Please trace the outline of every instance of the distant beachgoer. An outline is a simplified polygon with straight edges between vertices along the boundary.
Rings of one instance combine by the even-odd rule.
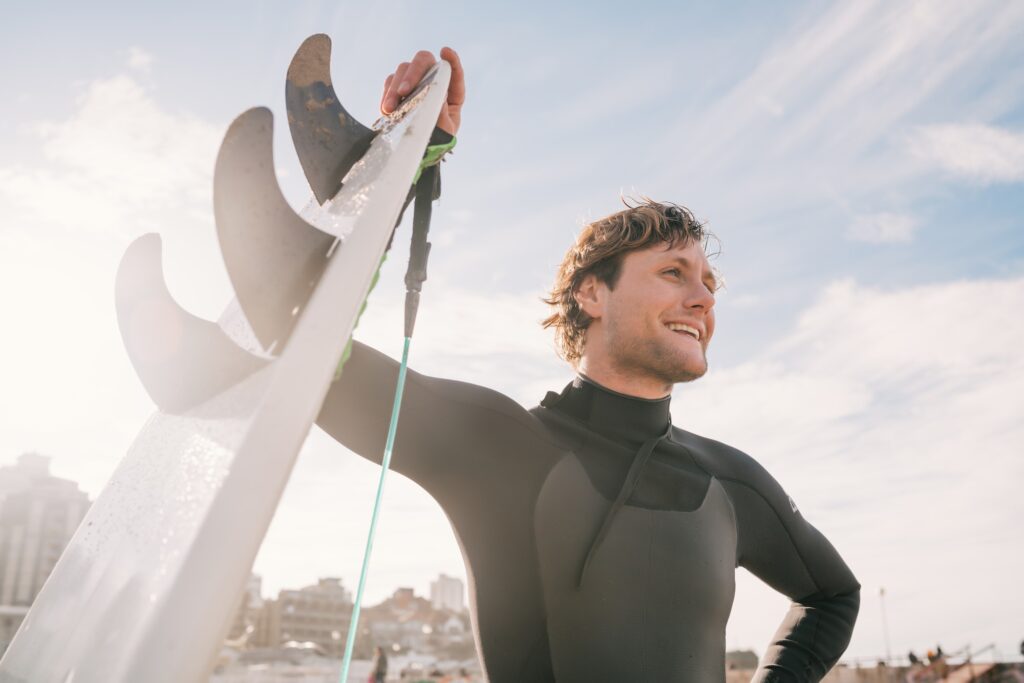
[[[384,683],[387,673],[388,661],[383,649],[379,646],[374,647],[374,656],[372,662],[372,669],[367,683]]]
[[[908,658],[912,666],[920,664],[920,660],[913,651],[909,651]]]

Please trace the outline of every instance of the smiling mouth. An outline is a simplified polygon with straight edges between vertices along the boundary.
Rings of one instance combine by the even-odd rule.
[[[692,337],[698,341],[700,340],[700,331],[697,329],[688,325],[677,323],[669,323],[665,326],[672,331],[678,333],[686,334]]]

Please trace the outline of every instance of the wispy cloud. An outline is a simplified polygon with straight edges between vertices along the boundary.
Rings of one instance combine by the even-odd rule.
[[[953,175],[982,183],[1005,182],[1018,182],[1024,179],[1024,133],[982,124],[950,124],[919,127],[909,138],[910,150],[917,156],[936,167]]]
[[[847,235],[851,240],[873,243],[908,243],[912,241],[914,233],[920,223],[915,217],[903,214],[883,212],[856,217],[848,228]]]
[[[138,46],[135,46],[129,49],[127,63],[128,67],[139,72],[148,73],[152,66],[154,60],[153,55]]]
[[[666,183],[683,179],[734,208],[736,192],[743,191],[743,205],[766,211],[832,201],[837,193],[852,197],[877,192],[920,177],[925,170],[902,143],[904,132],[922,124],[923,106],[938,96],[947,97],[974,82],[967,76],[991,68],[1024,27],[1024,6],[996,2],[960,3],[840,2],[812,14],[783,33],[742,80],[708,105],[679,118],[674,130],[661,145],[686,152],[670,170]],[[988,91],[959,99],[956,116],[997,117],[1013,104],[1004,96],[990,97]]]
[[[64,121],[38,124],[45,159],[65,176],[56,181],[73,179],[84,192],[98,192],[134,209],[156,210],[185,202],[206,203],[209,198],[213,164],[222,130],[190,115],[167,112],[157,104],[145,86],[131,76],[122,75],[91,82],[79,99],[74,116]],[[54,203],[48,195],[31,197],[35,206]],[[48,194],[55,189],[49,185],[39,189]]]
[[[152,225],[174,220],[189,222],[207,218],[214,158],[221,133],[215,126],[187,114],[171,114],[158,105],[144,85],[130,75],[119,75],[90,82],[78,98],[73,114],[65,120],[38,122],[31,128],[37,140],[40,157],[33,162],[0,167],[0,200],[9,221],[19,219],[37,225],[68,226],[98,234],[134,234],[141,225]]]

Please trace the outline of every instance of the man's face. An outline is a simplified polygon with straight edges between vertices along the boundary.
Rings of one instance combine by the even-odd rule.
[[[691,241],[685,245],[670,247],[667,243],[627,253],[624,257],[614,290],[601,283],[593,283],[593,310],[583,307],[594,319],[587,333],[585,356],[605,364],[617,374],[634,377],[640,381],[671,385],[700,378],[707,370],[706,350],[714,331],[714,294],[716,279],[699,242]]]

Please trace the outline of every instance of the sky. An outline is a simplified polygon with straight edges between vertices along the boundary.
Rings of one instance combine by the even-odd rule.
[[[466,68],[468,93],[458,147],[444,167],[444,196],[435,212],[430,277],[424,291],[410,365],[424,373],[487,385],[529,407],[573,377],[539,324],[555,267],[583,224],[618,209],[621,195],[644,195],[685,204],[718,236],[722,249],[714,264],[725,276],[707,377],[673,391],[673,423],[742,448],[766,466],[843,555],[863,586],[861,615],[846,658],[868,660],[941,645],[948,651],[994,644],[1003,658],[1013,658],[1024,635],[1024,549],[1019,539],[1024,512],[1024,409],[1024,186],[1024,5],[1012,2],[866,2],[516,3],[515,10],[466,2],[254,2],[150,4],[38,2],[6,14],[0,37],[0,300],[5,322],[0,357],[0,466],[29,451],[49,455],[54,474],[77,481],[94,499],[154,407],[137,380],[119,339],[113,304],[114,273],[125,247],[141,233],[161,233],[168,287],[185,309],[214,320],[233,297],[214,236],[210,181],[220,139],[233,118],[251,106],[268,106],[284,122],[283,78],[292,53],[306,36],[323,31],[334,39],[333,80],[349,111],[368,124],[376,118],[382,79],[419,49],[457,48]],[[268,595],[334,575],[355,586],[378,470],[315,429],[304,447],[255,565]],[[457,545],[440,508],[415,484],[395,476],[389,482],[367,595],[371,604],[406,584],[425,594],[437,573],[466,576]],[[788,602],[741,570],[726,646],[763,652]],[[403,241],[397,240],[356,336],[396,358],[401,350]],[[284,125],[275,129],[275,161],[282,190],[297,209],[310,197]]]

